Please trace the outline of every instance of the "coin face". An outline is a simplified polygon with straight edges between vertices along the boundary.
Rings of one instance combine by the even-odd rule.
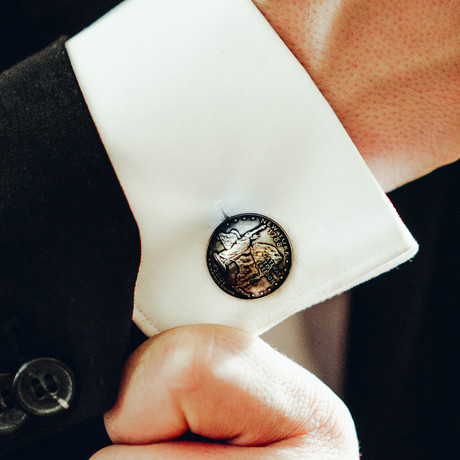
[[[241,214],[227,219],[217,227],[210,239],[207,252],[207,266],[214,281],[225,292],[233,296],[244,299],[253,299],[263,297],[279,289],[288,276],[291,265],[292,257],[291,245],[286,234],[278,224],[269,218],[258,214]]]

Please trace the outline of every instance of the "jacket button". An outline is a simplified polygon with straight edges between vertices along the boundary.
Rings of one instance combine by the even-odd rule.
[[[0,435],[7,435],[11,434],[20,428],[27,420],[28,416],[24,411],[19,408],[12,389],[13,377],[11,374],[0,374]]]
[[[43,416],[54,415],[64,411],[69,408],[75,392],[75,380],[73,374],[69,368],[62,362],[52,358],[37,358],[22,365],[14,378],[13,387],[17,400],[25,411],[36,416]]]

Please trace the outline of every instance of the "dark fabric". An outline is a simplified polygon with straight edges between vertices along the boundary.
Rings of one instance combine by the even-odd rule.
[[[61,40],[50,47],[3,73],[0,78],[0,292],[1,372],[15,373],[24,360],[44,356],[56,358],[66,363],[75,373],[78,387],[77,396],[70,410],[59,416],[41,418],[33,417],[18,433],[0,438],[0,450],[12,448],[78,424],[91,417],[99,416],[112,405],[115,399],[120,375],[127,349],[133,294],[140,253],[138,230],[80,92]]]
[[[102,417],[95,417],[87,420],[81,424],[59,433],[42,439],[23,448],[6,453],[0,456],[1,460],[88,460],[91,455],[102,448],[110,444],[110,440],[106,434],[103,422]]]
[[[96,20],[109,10],[121,2],[120,0],[0,0],[0,71],[8,68],[47,46],[62,35],[72,36]]]
[[[420,244],[419,254],[410,262],[354,290],[352,308],[346,401],[355,419],[363,453],[363,460],[413,459],[422,460],[454,459],[458,457],[458,441],[460,437],[460,406],[458,395],[460,376],[459,365],[460,335],[458,331],[460,320],[459,286],[460,280],[459,225],[459,177],[460,163],[456,162],[393,192],[390,197],[401,216]]]

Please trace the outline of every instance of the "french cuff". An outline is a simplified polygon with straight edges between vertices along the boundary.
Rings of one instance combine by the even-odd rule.
[[[66,44],[70,59],[90,111],[140,229],[142,254],[135,292],[134,321],[148,336],[178,325],[194,323],[219,323],[261,333],[294,313],[333,296],[397,266],[417,253],[417,245],[362,159],[334,113],[308,75],[250,0],[177,0],[171,3],[158,0],[127,0]]]

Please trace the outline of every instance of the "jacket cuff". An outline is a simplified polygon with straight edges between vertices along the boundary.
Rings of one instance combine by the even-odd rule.
[[[25,362],[42,357],[54,358],[66,364],[75,376],[75,396],[69,408],[58,415],[44,417],[31,414],[22,428],[0,438],[0,452],[24,445],[31,441],[68,428],[103,413],[115,400],[122,367],[125,359],[132,312],[133,291],[139,263],[140,249],[138,229],[81,94],[65,50],[65,37],[0,75],[0,195],[2,199],[0,205],[0,373],[14,375]]]

